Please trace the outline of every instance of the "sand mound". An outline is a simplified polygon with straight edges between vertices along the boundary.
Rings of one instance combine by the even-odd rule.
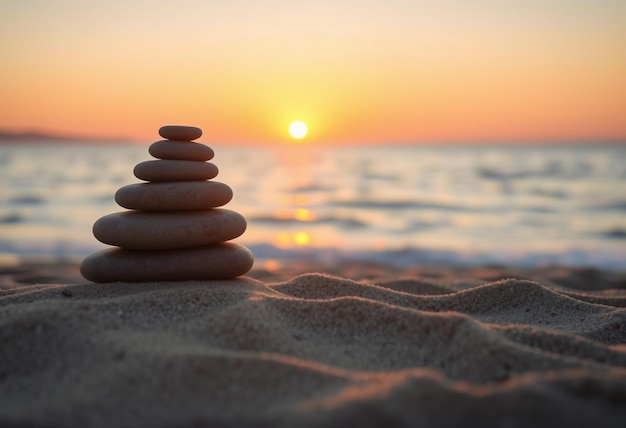
[[[248,278],[229,281],[128,284],[30,286],[0,291],[0,426],[147,426],[151,427],[244,426],[565,426],[624,426],[626,406],[626,293],[618,290],[591,292],[565,290],[526,280],[502,280],[462,289],[421,279],[382,282],[378,285],[309,273],[281,283],[269,284]]]

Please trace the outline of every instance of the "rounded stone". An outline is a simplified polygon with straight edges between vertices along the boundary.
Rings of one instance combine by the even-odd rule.
[[[247,273],[253,265],[253,256],[249,249],[236,243],[222,243],[209,246],[180,250],[152,251],[134,251],[118,248],[102,250],[89,256],[83,260],[80,269],[82,275],[88,280],[101,283],[112,282],[147,282],[230,279]]]
[[[151,160],[142,162],[136,165],[133,172],[136,177],[145,181],[158,182],[189,181],[202,181],[214,178],[219,172],[217,167],[213,163],[184,160]]]
[[[159,159],[172,160],[208,161],[214,157],[214,151],[209,147],[200,143],[182,141],[162,140],[153,143],[149,147],[149,153],[154,157]]]
[[[232,189],[225,184],[213,181],[189,181],[187,182],[140,183],[127,185],[119,189],[115,195],[115,199],[118,204],[125,208],[146,211],[170,211],[203,210],[222,206],[227,204],[233,197]]]
[[[201,137],[203,131],[199,128],[190,126],[168,125],[169,126],[164,126],[159,129],[159,134],[160,136],[169,140],[187,141],[191,141]]]
[[[247,226],[245,218],[238,213],[227,209],[219,208],[203,211],[157,212],[128,211],[110,214],[98,219],[93,226],[93,233],[96,238],[103,243],[133,250],[163,250],[199,247],[231,240],[243,234]]]

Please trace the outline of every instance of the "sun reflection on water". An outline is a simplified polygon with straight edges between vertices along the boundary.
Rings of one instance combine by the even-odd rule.
[[[312,242],[312,237],[310,233],[306,231],[301,230],[293,232],[280,232],[275,235],[274,244],[278,247],[282,249],[288,249],[296,247],[304,247],[309,246]]]
[[[299,221],[303,221],[304,222],[309,221],[313,221],[314,219],[313,213],[308,209],[307,208],[299,207],[300,208],[296,208],[293,214],[293,218]]]
[[[309,233],[304,231],[298,231],[300,232],[296,232],[293,236],[293,241],[296,245],[301,246],[305,246],[311,243],[311,237]]]

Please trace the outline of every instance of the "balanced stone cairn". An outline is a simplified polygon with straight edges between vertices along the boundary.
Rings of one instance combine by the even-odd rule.
[[[219,207],[226,205],[232,198],[234,192],[225,184],[210,180],[218,176],[218,167],[206,161],[213,159],[214,153],[210,147],[193,141],[203,135],[200,128],[186,126],[164,126],[158,132],[165,140],[154,142],[149,148],[149,154],[158,159],[138,163],[134,169],[134,176],[148,183],[130,184],[119,189],[114,196],[119,205],[132,211],[119,212],[102,217],[93,226],[93,234],[99,241],[119,248],[106,249],[88,256],[81,264],[81,273],[86,279],[96,282],[140,282],[227,279],[243,275],[252,268],[253,255],[246,247],[229,241],[242,235],[246,228],[246,220],[239,213]]]

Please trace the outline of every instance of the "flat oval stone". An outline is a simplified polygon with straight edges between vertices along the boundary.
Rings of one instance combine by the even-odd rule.
[[[140,183],[127,185],[119,189],[115,195],[115,199],[118,204],[125,208],[146,211],[169,211],[204,210],[225,205],[232,199],[233,195],[232,189],[225,184],[213,181],[182,181],[184,182]]]
[[[236,243],[222,243],[209,246],[180,250],[152,251],[132,251],[119,248],[107,249],[93,254],[84,259],[80,267],[81,273],[88,280],[101,283],[112,282],[146,282],[200,280],[230,279],[247,273],[253,265],[253,256],[249,249]]]
[[[145,181],[158,182],[191,181],[202,181],[214,178],[218,173],[218,168],[213,163],[184,160],[151,160],[142,162],[136,165],[133,172],[136,177]]]
[[[194,140],[201,137],[203,131],[199,128],[190,126],[168,125],[169,126],[164,126],[159,129],[159,135],[164,138],[171,140],[185,141],[189,141]]]
[[[159,159],[172,160],[208,161],[214,157],[214,151],[209,147],[200,143],[182,141],[162,140],[153,143],[149,147],[149,153],[154,157]]]
[[[245,218],[238,213],[227,209],[219,208],[203,211],[157,212],[128,211],[110,214],[98,219],[93,226],[93,233],[96,238],[103,243],[133,250],[161,250],[199,247],[231,240],[243,234],[247,226]]]

